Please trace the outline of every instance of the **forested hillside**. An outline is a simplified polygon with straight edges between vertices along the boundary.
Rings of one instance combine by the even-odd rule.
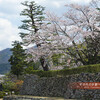
[[[8,49],[5,49],[1,51],[0,52],[0,74],[4,74],[10,71],[10,65],[8,61],[8,59],[9,59],[11,54],[12,54],[10,50],[10,48],[6,48]]]

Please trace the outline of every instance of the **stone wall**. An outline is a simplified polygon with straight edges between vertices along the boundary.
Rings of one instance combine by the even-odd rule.
[[[88,100],[95,100],[100,99],[100,91],[99,89],[95,90],[94,88],[94,90],[84,89],[72,89],[69,87],[69,83],[76,82],[100,82],[100,73],[91,74],[89,73],[90,74],[85,73],[81,73],[81,74],[72,75],[63,77],[52,77],[46,78],[48,77],[39,78],[39,77],[34,75],[30,75],[26,76],[26,78],[23,85],[21,90],[20,93],[22,95],[26,95],[39,96],[43,96],[58,97],[63,97],[67,99],[80,99],[81,97],[81,100],[86,100],[88,98],[89,98]]]

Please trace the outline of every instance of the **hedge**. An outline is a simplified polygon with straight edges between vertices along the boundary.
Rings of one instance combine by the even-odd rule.
[[[75,74],[86,73],[95,73],[100,72],[100,64],[96,64],[94,65],[88,65],[82,66],[75,68],[70,69],[56,70],[45,71],[39,70],[30,70],[32,71],[26,73],[30,74],[34,74],[37,75],[41,77],[48,77],[59,76],[63,76]]]
[[[7,92],[9,96],[10,94],[10,92],[8,92],[0,91],[0,98],[2,98],[7,95],[6,94]]]

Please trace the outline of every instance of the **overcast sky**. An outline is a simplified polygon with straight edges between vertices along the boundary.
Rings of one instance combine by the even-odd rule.
[[[22,25],[21,24],[21,20],[20,13],[23,9],[23,7],[20,3],[26,0],[0,0],[0,50],[11,47],[12,41],[19,40],[20,40],[20,38],[18,34],[19,33],[18,26]],[[60,15],[61,14],[65,11],[64,5],[70,3],[88,4],[91,0],[34,0],[37,3],[45,7],[46,7],[47,12],[49,9],[50,11],[55,12]],[[28,0],[28,1],[32,1],[33,0]]]

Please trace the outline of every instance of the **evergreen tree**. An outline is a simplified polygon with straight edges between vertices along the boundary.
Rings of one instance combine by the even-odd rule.
[[[30,2],[26,1],[23,3],[21,4],[27,8],[23,10],[20,15],[23,16],[27,17],[24,19],[26,20],[22,20],[22,24],[23,23],[19,28],[24,30],[24,33],[21,32],[20,35],[22,39],[26,36],[26,35],[31,34],[33,35],[37,33],[43,23],[42,22],[44,18],[43,13],[44,9],[45,8],[41,6],[36,4],[34,1]],[[26,29],[26,34],[25,32]]]
[[[13,48],[11,49],[12,53],[12,54],[9,60],[9,61],[11,65],[11,73],[15,75],[17,75],[18,78],[20,74],[21,75],[23,73],[24,69],[25,66],[26,68],[26,64],[25,60],[26,56],[25,51],[21,45],[21,43],[17,41],[16,41],[12,44]]]

